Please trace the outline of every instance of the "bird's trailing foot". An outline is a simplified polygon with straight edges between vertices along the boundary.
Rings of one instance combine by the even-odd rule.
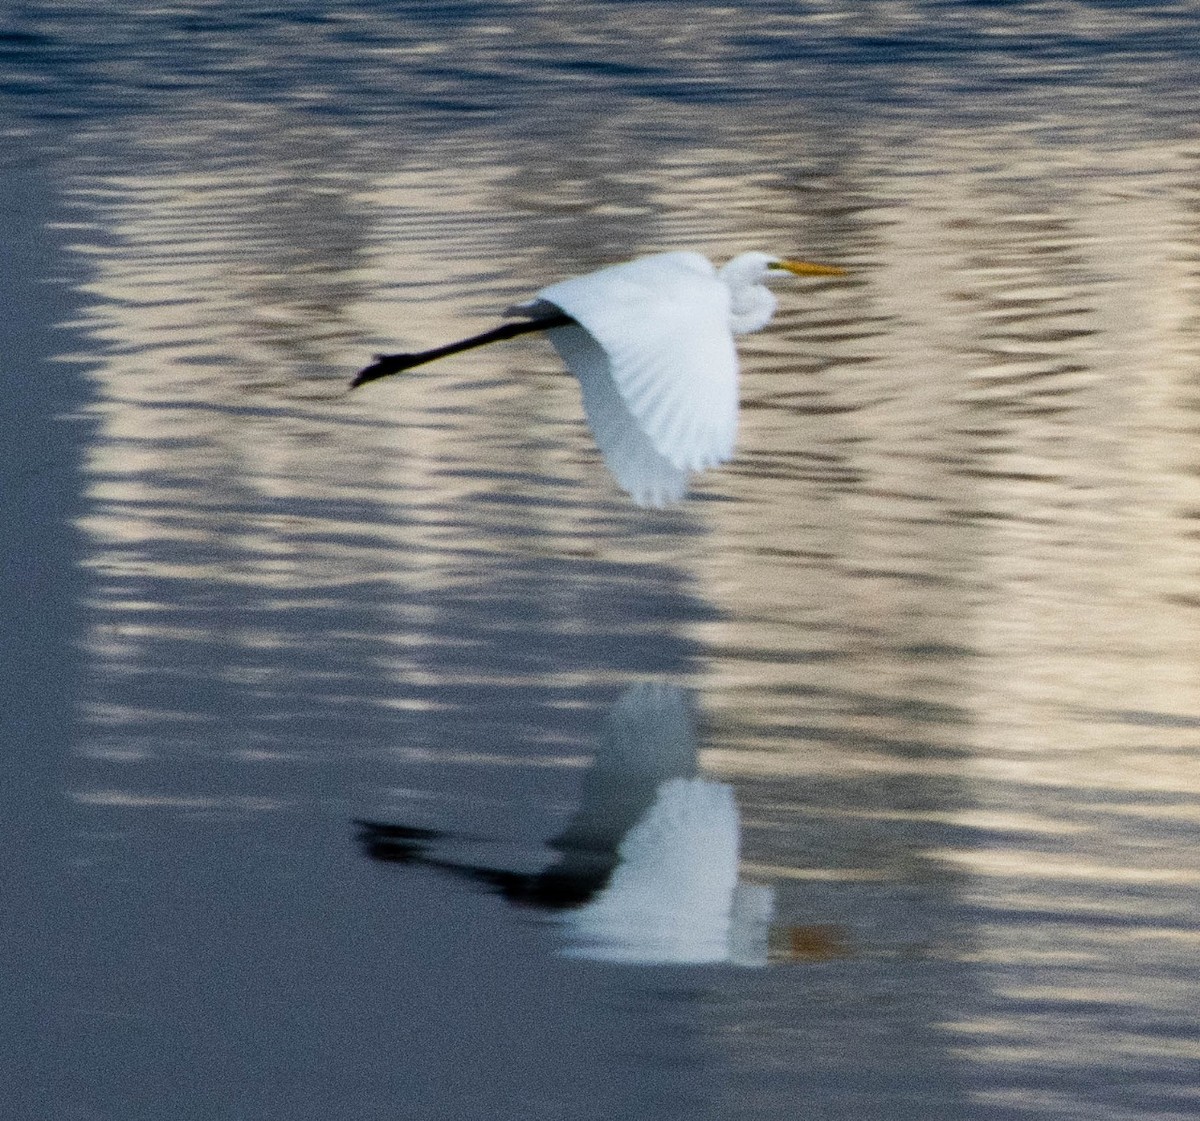
[[[374,363],[360,371],[351,382],[351,389],[381,378],[395,374],[449,355],[526,334],[570,325],[576,321],[560,311],[530,319],[503,324],[487,332],[423,352],[377,355]]]

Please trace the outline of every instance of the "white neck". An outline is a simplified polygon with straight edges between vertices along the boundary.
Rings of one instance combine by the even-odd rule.
[[[731,297],[730,318],[730,328],[736,335],[760,330],[768,324],[774,313],[777,305],[777,300],[764,283],[771,259],[766,254],[751,252],[736,257],[719,270],[718,276],[729,288]]]

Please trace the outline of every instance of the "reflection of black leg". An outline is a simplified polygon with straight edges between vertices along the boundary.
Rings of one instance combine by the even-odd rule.
[[[370,858],[387,862],[408,863],[421,858],[429,844],[447,835],[434,830],[358,820],[354,823],[359,827],[359,841]]]
[[[444,872],[497,891],[513,904],[554,911],[569,909],[584,904],[606,885],[614,863],[610,855],[599,857],[577,851],[564,852],[554,866],[539,873],[522,873],[500,868],[444,860],[428,854],[435,842],[456,840],[451,834],[423,828],[357,820],[359,843],[369,858],[385,862],[416,865]]]
[[[565,873],[553,868],[537,874],[521,874],[503,870],[480,868],[460,868],[449,868],[467,875],[474,880],[485,883],[499,891],[510,903],[551,911],[567,910],[587,903],[606,885],[608,878],[607,869],[586,877],[575,873]]]

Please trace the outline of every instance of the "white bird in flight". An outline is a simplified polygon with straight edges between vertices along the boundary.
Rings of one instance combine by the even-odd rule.
[[[682,499],[692,474],[731,459],[734,453],[738,407],[738,373],[734,336],[763,329],[771,319],[778,301],[764,282],[774,270],[802,276],[843,276],[845,269],[751,252],[739,255],[719,269],[700,253],[668,252],[639,258],[548,286],[507,313],[521,318],[484,333],[428,351],[380,356],[354,378],[351,388],[456,353],[530,332],[544,331],[581,387],[585,415],[607,468],[638,506],[661,507]]]

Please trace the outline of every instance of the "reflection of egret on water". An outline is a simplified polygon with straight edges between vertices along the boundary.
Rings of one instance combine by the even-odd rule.
[[[458,352],[532,332],[544,331],[582,387],[584,412],[605,462],[621,487],[640,505],[660,507],[683,498],[691,474],[731,459],[734,450],[738,407],[737,362],[733,336],[762,329],[771,320],[777,301],[764,282],[772,272],[827,276],[845,275],[842,269],[750,252],[736,257],[718,270],[700,253],[672,252],[643,257],[545,287],[532,300],[509,309],[519,320],[429,351],[381,356],[353,379],[352,388]]]
[[[698,777],[694,714],[688,694],[674,686],[645,684],[629,688],[608,715],[592,767],[585,775],[580,806],[563,831],[550,844],[558,858],[541,872],[525,873],[454,859],[450,851],[460,838],[430,830],[368,822],[360,822],[363,847],[373,858],[430,867],[491,886],[511,901],[557,914],[571,956],[624,962],[697,964],[728,961],[748,965],[766,964],[768,931],[775,906],[772,888],[738,881],[740,822],[731,787]]]

